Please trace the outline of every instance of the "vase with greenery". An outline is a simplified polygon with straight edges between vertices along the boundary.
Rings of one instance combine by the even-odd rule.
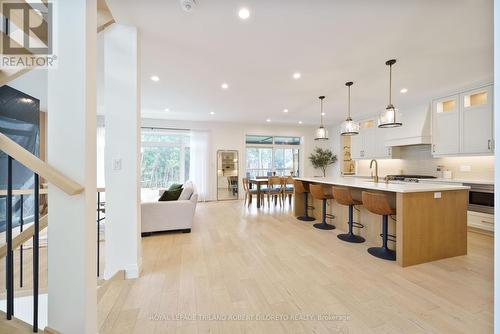
[[[309,159],[314,168],[319,169],[321,169],[323,173],[323,177],[326,177],[326,171],[329,166],[333,164],[337,161],[337,158],[335,154],[329,149],[324,149],[317,147],[316,147],[309,157]]]

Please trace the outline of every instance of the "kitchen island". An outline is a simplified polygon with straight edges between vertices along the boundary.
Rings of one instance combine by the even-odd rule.
[[[396,242],[390,242],[389,247],[396,250],[396,262],[403,267],[461,255],[467,255],[467,219],[468,187],[459,185],[395,182],[375,182],[371,180],[341,177],[331,178],[295,178],[299,180],[308,183],[347,187],[351,189],[353,198],[361,200],[361,191],[381,192],[385,193],[391,204],[396,210],[396,216],[389,220],[389,234],[396,234]],[[381,216],[370,213],[360,204],[358,213],[354,220],[364,225],[363,229],[355,228],[355,232],[366,238],[368,244],[380,245]],[[341,231],[347,231],[347,207],[335,202],[328,207],[329,213],[336,216],[332,223]],[[294,215],[299,216],[305,213],[303,194],[295,193]],[[314,207],[313,214],[318,220],[321,216],[321,206],[320,201],[309,198],[309,203]]]

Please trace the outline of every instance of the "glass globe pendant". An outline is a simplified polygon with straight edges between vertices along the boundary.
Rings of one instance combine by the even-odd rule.
[[[323,101],[325,97],[326,96],[321,96],[319,97],[321,104],[321,121],[320,126],[316,131],[315,140],[328,140],[328,132],[324,126],[323,123]]]
[[[348,116],[346,120],[341,124],[341,135],[344,136],[350,136],[359,134],[359,125],[358,123],[353,121],[351,117],[350,106],[350,89],[353,84],[353,82],[348,82],[345,84],[348,88]]]
[[[402,126],[401,117],[398,109],[396,109],[392,103],[392,65],[396,64],[396,59],[391,59],[386,62],[386,64],[390,69],[389,92],[389,103],[385,110],[380,113],[378,120],[378,128],[389,128],[398,127]]]

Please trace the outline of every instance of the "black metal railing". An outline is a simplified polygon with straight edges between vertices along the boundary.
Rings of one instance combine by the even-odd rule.
[[[8,155],[7,164],[7,185],[6,208],[6,281],[7,300],[6,316],[9,321],[14,315],[14,260],[13,237],[13,174],[12,164],[14,159]],[[32,240],[33,244],[32,254],[33,258],[33,332],[38,332],[38,305],[39,283],[39,178],[38,174],[34,173],[34,231]],[[20,248],[20,286],[23,287],[23,247],[21,243]],[[23,231],[24,227],[24,218],[23,214],[24,196],[20,195],[21,204],[20,217],[20,230]]]
[[[96,257],[97,265],[97,277],[100,277],[100,227],[101,221],[105,220],[105,216],[100,215],[105,213],[104,207],[102,205],[101,199],[101,195],[100,191],[97,191],[97,211],[96,230],[97,228],[96,235],[97,235],[96,240],[96,251],[97,259]]]

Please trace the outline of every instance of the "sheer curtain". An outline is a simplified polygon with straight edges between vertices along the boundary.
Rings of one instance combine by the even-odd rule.
[[[190,135],[190,170],[189,168],[190,179],[195,185],[198,193],[199,201],[206,201],[209,197],[209,169],[210,165],[209,161],[210,157],[210,148],[211,136],[209,131],[195,130],[191,130]]]

